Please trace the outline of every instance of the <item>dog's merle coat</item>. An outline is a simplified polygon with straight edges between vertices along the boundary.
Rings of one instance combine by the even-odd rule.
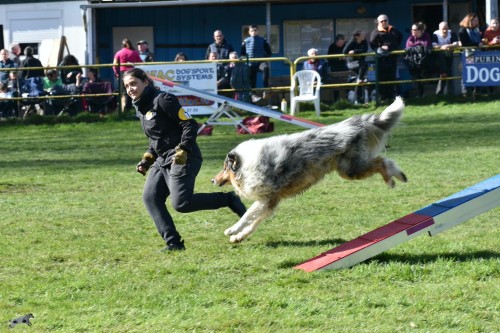
[[[319,181],[327,174],[335,170],[345,179],[362,179],[379,172],[387,184],[393,188],[395,183],[392,176],[406,183],[406,177],[393,161],[379,156],[384,147],[390,130],[398,123],[404,108],[403,99],[399,98],[379,115],[369,114],[351,117],[342,122],[305,131],[298,133],[242,142],[227,155],[223,169],[211,182],[222,187],[229,180],[240,196],[255,201],[244,216],[233,226],[225,231],[225,235],[231,235],[230,242],[240,242],[251,234],[259,223],[271,215],[281,199],[301,193]]]

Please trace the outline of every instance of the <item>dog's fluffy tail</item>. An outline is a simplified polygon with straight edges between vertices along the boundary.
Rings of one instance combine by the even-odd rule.
[[[377,117],[373,119],[374,124],[385,132],[389,131],[398,123],[400,118],[401,118],[404,107],[404,102],[402,98],[398,96],[392,104],[388,107]]]

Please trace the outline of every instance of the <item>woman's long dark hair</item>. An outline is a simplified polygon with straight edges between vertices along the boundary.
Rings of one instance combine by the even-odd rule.
[[[154,87],[154,81],[148,76],[146,72],[141,69],[137,68],[133,68],[128,70],[123,73],[123,78],[125,78],[127,76],[131,76],[140,80],[144,82],[148,80],[148,84],[152,86],[150,87]]]

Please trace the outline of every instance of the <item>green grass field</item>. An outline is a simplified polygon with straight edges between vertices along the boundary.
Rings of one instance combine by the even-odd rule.
[[[145,178],[135,172],[135,166],[148,144],[137,120],[48,125],[19,125],[1,126],[0,163],[0,332],[8,332],[8,320],[33,312],[32,326],[18,325],[12,332],[381,332],[500,332],[500,209],[495,209],[431,238],[424,235],[351,268],[310,273],[294,270],[293,266],[333,247],[499,173],[500,169],[500,101],[463,104],[408,105],[401,125],[394,131],[385,155],[397,161],[409,178],[409,182],[390,190],[379,176],[357,182],[346,181],[333,174],[304,194],[282,203],[274,217],[264,223],[249,240],[237,245],[230,244],[222,232],[236,221],[236,216],[227,209],[186,214],[172,213],[188,249],[179,253],[160,253],[163,244],[143,205],[141,195]],[[216,126],[212,136],[203,136],[198,139],[205,161],[197,180],[197,192],[217,191],[209,181],[220,169],[226,153],[238,143],[251,137],[235,134],[234,127]],[[310,111],[299,115],[312,120],[331,124],[359,112],[381,112],[382,108],[324,112],[319,119]],[[275,121],[275,134],[298,131],[303,129]]]

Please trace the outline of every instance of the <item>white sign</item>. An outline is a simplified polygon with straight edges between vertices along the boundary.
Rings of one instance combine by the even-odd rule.
[[[142,69],[150,76],[169,81],[199,90],[217,94],[217,72],[215,63],[186,63],[180,62],[173,64],[138,66],[137,67]],[[187,95],[174,86],[172,87],[155,80],[155,85],[162,90],[173,94],[177,96],[181,104],[187,112],[194,116],[212,114],[217,108],[217,103],[211,100],[205,99],[192,95]]]

